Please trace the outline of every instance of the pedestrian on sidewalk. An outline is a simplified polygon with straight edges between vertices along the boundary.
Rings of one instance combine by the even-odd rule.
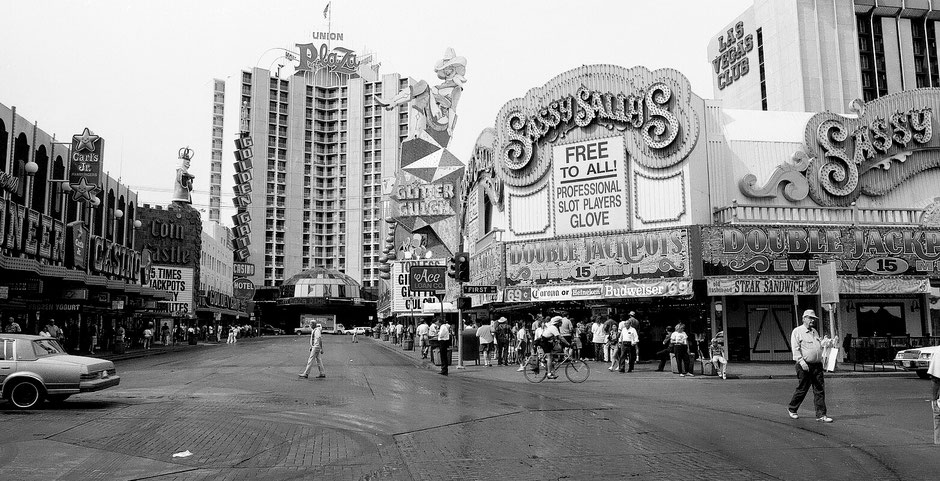
[[[618,368],[620,353],[619,339],[620,331],[617,324],[610,318],[605,325],[608,333],[606,358],[610,360],[610,365],[608,369],[610,372]]]
[[[712,340],[709,346],[709,353],[713,364],[715,368],[715,373],[721,377],[721,379],[726,379],[727,359],[727,354],[725,348],[725,339],[723,331],[719,331]]]
[[[163,325],[161,328],[161,342],[163,346],[167,346],[169,341],[170,334],[170,330],[166,322],[165,321]]]
[[[599,316],[594,318],[594,321],[591,327],[591,332],[592,336],[591,338],[594,349],[594,359],[596,362],[600,362],[604,361],[604,351],[606,343],[607,334]]]
[[[301,378],[307,379],[312,366],[313,362],[315,359],[319,373],[317,378],[326,378],[321,356],[323,354],[322,335],[322,325],[317,323],[311,333],[310,338],[310,349],[308,359],[304,371],[298,376]]]
[[[430,345],[429,342],[429,327],[426,320],[422,320],[416,331],[418,339],[418,344],[422,355],[422,359],[427,358]]]
[[[516,361],[519,365],[518,372],[523,372],[526,360],[526,354],[530,344],[528,331],[521,322],[516,322],[516,328],[515,338],[517,343],[516,348]]]
[[[9,317],[7,327],[6,325],[5,332],[8,333],[21,333],[21,327],[16,321],[14,317]]]
[[[691,370],[691,361],[689,357],[689,338],[685,331],[685,325],[682,323],[678,323],[675,328],[675,332],[672,333],[670,340],[676,360],[677,365],[680,377],[695,377]]]
[[[94,355],[97,347],[98,339],[98,329],[96,324],[93,321],[89,326],[89,330],[88,332],[90,340],[89,349],[89,354]]]
[[[790,340],[793,358],[796,363],[795,367],[799,383],[788,406],[788,414],[793,420],[799,417],[797,412],[809,389],[812,385],[814,396],[815,413],[817,421],[828,423],[834,422],[832,418],[827,416],[825,400],[824,371],[822,361],[822,350],[827,347],[831,347],[832,339],[822,340],[813,325],[818,319],[813,309],[806,309],[802,316],[802,325],[793,329]]]
[[[933,415],[934,441],[934,445],[940,445],[940,362],[935,358],[930,361],[928,368],[928,374],[932,381],[932,387],[930,401]]]
[[[440,324],[439,320],[435,319],[429,326],[428,334],[429,338],[429,355],[433,364],[434,349],[438,349],[438,354],[440,355],[438,336],[439,332]]]
[[[636,359],[636,350],[639,339],[636,327],[638,323],[631,312],[631,317],[626,321],[625,328],[621,330],[619,338],[620,346],[619,372],[624,373],[625,363],[629,366],[626,372],[633,372]]]
[[[451,342],[451,330],[449,324],[441,321],[438,330],[438,335],[437,337],[440,351],[441,361],[441,367],[440,374],[446,376],[448,375],[448,367],[450,363],[450,352],[449,350]]]
[[[230,324],[229,328],[227,340],[227,344],[232,344],[236,342],[237,330],[235,326]]]
[[[482,354],[485,367],[491,367],[491,354],[493,350],[494,335],[491,324],[483,323],[476,331],[476,336],[479,340],[480,347],[480,351]]]
[[[508,366],[509,354],[509,347],[512,340],[513,339],[511,329],[509,326],[508,321],[505,317],[501,317],[496,321],[495,340],[497,363],[499,365]]]
[[[149,326],[144,330],[143,335],[144,340],[143,343],[143,347],[145,350],[149,350],[151,345],[151,341],[153,336],[153,331]]]
[[[667,325],[662,343],[663,349],[657,352],[656,355],[660,362],[656,371],[660,372],[664,371],[664,367],[669,362],[672,351],[671,342],[671,335],[673,331],[673,327]]]

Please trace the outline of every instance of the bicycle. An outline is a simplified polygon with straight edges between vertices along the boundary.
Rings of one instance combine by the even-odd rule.
[[[581,383],[587,380],[590,374],[590,369],[588,364],[584,360],[572,358],[570,354],[562,353],[548,353],[541,352],[529,355],[525,360],[523,374],[527,381],[534,383],[542,382],[549,374],[555,378],[557,377],[557,372],[563,365],[566,378],[573,383]],[[547,356],[554,355],[552,371],[550,373],[547,367]],[[563,359],[559,360],[557,359],[563,355]]]

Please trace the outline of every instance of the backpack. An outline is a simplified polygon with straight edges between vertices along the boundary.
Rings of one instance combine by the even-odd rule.
[[[497,340],[500,344],[509,344],[511,337],[511,332],[509,327],[504,323],[498,325],[496,334]]]

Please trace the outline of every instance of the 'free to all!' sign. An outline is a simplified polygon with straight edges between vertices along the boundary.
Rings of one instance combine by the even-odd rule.
[[[557,146],[553,147],[554,200],[556,235],[585,234],[627,228],[628,224],[625,154],[623,138],[618,136]]]

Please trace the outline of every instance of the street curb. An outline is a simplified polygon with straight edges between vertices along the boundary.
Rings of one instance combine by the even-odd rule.
[[[79,354],[81,355],[115,362],[160,355],[188,350],[193,348],[206,347],[210,347],[226,345],[225,341],[217,343],[201,341],[195,346],[185,343],[181,343],[175,346],[165,347],[155,347],[149,350],[137,349],[131,351],[127,351],[123,354]],[[256,336],[251,338],[241,339],[238,342],[256,342],[266,338],[276,338],[280,336]]]
[[[379,339],[370,338],[385,349],[393,352],[409,360],[417,367],[422,367],[429,370],[439,369],[439,366],[434,365],[428,358],[427,360],[413,357],[405,353],[404,351],[388,341],[383,341]]]
[[[884,371],[880,372],[870,371],[837,371],[824,373],[826,378],[855,378],[862,377],[866,378],[883,377],[916,377],[915,373],[908,371]],[[418,359],[409,355],[397,346],[387,341],[383,341],[379,339],[369,338],[384,348],[397,354],[409,360],[417,367],[422,367],[429,370],[436,370],[440,367],[435,365],[429,360]],[[728,380],[762,380],[785,379],[792,380],[797,378],[796,373],[792,374],[728,374]],[[706,376],[698,374],[694,377],[709,379],[710,378],[719,378],[716,376]],[[457,365],[453,364],[450,369],[457,370]]]

